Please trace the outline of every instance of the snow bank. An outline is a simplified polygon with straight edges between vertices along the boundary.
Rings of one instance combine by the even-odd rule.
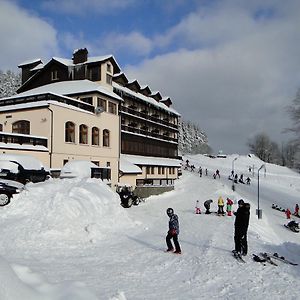
[[[10,205],[3,208],[2,213],[1,225],[3,230],[2,235],[2,240],[7,235],[8,238],[6,242],[13,247],[27,247],[36,243],[49,245],[51,248],[51,241],[55,241],[55,243],[85,243],[86,241],[95,242],[104,238],[109,234],[117,230],[130,227],[134,224],[129,218],[126,210],[120,206],[120,197],[99,179],[83,178],[75,178],[73,179],[57,179],[51,180],[41,183],[26,185],[26,190],[14,197]]]
[[[0,257],[0,300],[18,300],[22,299],[31,300],[61,300],[65,299],[80,300],[97,300],[98,298],[89,291],[83,283],[75,282],[65,282],[62,284],[54,285],[50,285],[42,275],[33,272],[27,267],[15,264],[10,265],[4,258]]]

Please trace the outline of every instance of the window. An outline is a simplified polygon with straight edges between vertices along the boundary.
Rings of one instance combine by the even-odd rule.
[[[85,98],[80,98],[80,100],[86,103],[93,105],[93,98],[91,97],[83,97]]]
[[[88,142],[88,127],[86,125],[82,124],[79,127],[79,143],[82,144],[87,144]]]
[[[100,68],[99,66],[93,66],[95,67],[90,67],[88,70],[88,79],[92,81],[99,81],[101,79],[101,75]]]
[[[109,64],[107,64],[107,72],[111,73],[111,65]]]
[[[75,124],[72,122],[68,121],[67,123],[66,121],[65,128],[65,142],[68,142],[75,143]]]
[[[53,81],[54,80],[58,80],[58,71],[56,70],[52,71],[51,72],[51,80]]]
[[[99,161],[93,161],[91,162],[98,166],[100,166],[100,165]]]
[[[108,105],[108,112],[113,114],[117,114],[117,107],[115,103],[109,102]]]
[[[21,120],[12,124],[12,133],[26,134],[30,134],[30,122],[25,120]]]
[[[110,162],[106,162],[106,167],[110,168],[111,164]]]
[[[97,98],[97,105],[98,107],[102,107],[104,111],[107,111],[107,101],[103,99],[99,98]]]
[[[0,129],[1,133],[3,130],[3,126],[4,125],[0,124]]]
[[[109,130],[105,129],[103,131],[103,147],[110,147],[110,134]]]
[[[92,145],[99,145],[99,128],[95,127],[93,127],[92,130]]]
[[[67,162],[68,164],[68,159],[64,159],[63,162],[63,167]]]
[[[110,85],[112,84],[112,76],[108,74],[106,74],[106,83]]]
[[[159,168],[158,166],[158,174],[161,174],[159,175],[165,174],[165,168],[160,166]]]

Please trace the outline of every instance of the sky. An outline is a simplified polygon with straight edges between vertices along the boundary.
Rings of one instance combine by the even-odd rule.
[[[160,91],[162,95],[171,97],[174,107],[182,116],[183,120],[190,121],[196,124],[207,134],[209,143],[215,153],[221,150],[225,153],[248,153],[248,141],[260,133],[265,133],[281,146],[293,137],[283,131],[293,125],[287,111],[287,106],[291,104],[300,86],[300,42],[298,29],[300,24],[300,2],[296,0],[255,0],[251,1],[243,0],[95,0],[88,1],[66,0],[11,0],[0,0],[0,29],[1,49],[0,70],[17,70],[17,65],[28,59],[40,58],[47,62],[53,56],[71,58],[74,49],[87,47],[90,56],[113,54],[121,68],[130,80],[137,79],[141,85],[148,85],[152,91]]]
[[[120,206],[119,196],[98,179],[83,177],[68,179],[52,179],[39,183],[28,183],[20,194],[15,195],[7,206],[1,207],[0,230],[0,300],[135,300],[230,299],[234,300],[295,299],[299,299],[300,269],[300,248],[299,233],[294,233],[283,226],[293,219],[299,222],[300,218],[293,216],[288,220],[283,212],[271,208],[273,203],[292,212],[299,200],[300,175],[285,167],[266,163],[266,173],[260,175],[260,207],[263,216],[259,220],[256,215],[258,182],[257,170],[264,163],[256,157],[230,155],[225,158],[212,159],[201,155],[183,157],[198,167],[208,168],[208,176],[199,177],[199,173],[183,170],[183,175],[176,181],[174,190],[163,194],[149,197],[138,205],[127,209]],[[237,211],[237,201],[241,198],[250,203],[250,219],[248,231],[248,255],[244,257],[245,263],[240,263],[233,258],[231,250],[234,246],[234,216],[218,216],[214,213],[206,216],[203,204],[205,200],[212,199],[211,212],[217,211],[217,200],[221,195],[226,202],[227,196],[234,201],[233,211]],[[182,254],[165,253],[169,218],[166,213],[167,207],[172,207],[178,216],[180,229],[179,238]],[[267,263],[261,264],[252,260],[252,254],[261,252],[276,253],[299,265],[295,266],[274,260],[277,266]],[[234,193],[231,188],[232,181],[227,179],[232,167],[232,160],[237,157],[233,169],[238,175],[251,176],[251,185],[236,184]],[[218,167],[222,178],[213,180],[212,175]],[[196,200],[203,214],[195,214]],[[248,172],[249,166],[254,166],[254,175]],[[78,170],[78,165],[74,164],[74,170]]]

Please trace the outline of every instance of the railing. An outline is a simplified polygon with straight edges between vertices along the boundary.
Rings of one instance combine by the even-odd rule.
[[[38,137],[34,137],[30,135],[11,134],[9,133],[0,132],[0,142],[5,143],[9,143],[21,145],[24,145],[43,146],[47,148],[48,146],[48,139],[46,138]]]
[[[143,135],[152,137],[157,138],[168,141],[177,142],[178,142],[178,140],[177,138],[173,138],[165,135],[163,135],[156,133],[140,129],[136,128],[137,127],[132,127],[124,125],[121,125],[121,130],[127,131],[133,133],[141,134]]]
[[[162,119],[160,119],[157,117],[151,116],[147,114],[137,111],[128,107],[121,106],[120,111],[122,112],[126,112],[137,117],[143,118],[144,119],[153,121],[153,122],[162,124],[166,126],[171,127],[175,129],[178,129],[178,125],[171,123]]]

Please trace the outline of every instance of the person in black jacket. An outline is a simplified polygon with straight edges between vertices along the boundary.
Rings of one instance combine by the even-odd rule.
[[[247,232],[249,223],[250,213],[250,205],[249,203],[245,203],[241,198],[238,202],[239,206],[237,210],[234,214],[236,217],[234,225],[235,226],[234,239],[235,245],[235,249],[234,251],[243,255],[247,255],[248,249],[247,236]]]

